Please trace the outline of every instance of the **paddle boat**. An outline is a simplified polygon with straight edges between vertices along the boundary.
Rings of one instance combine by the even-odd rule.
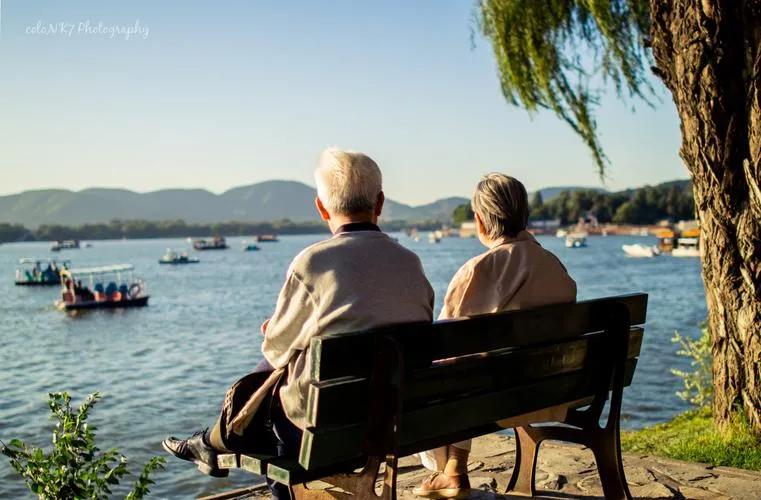
[[[566,236],[565,243],[566,248],[580,248],[588,246],[586,240],[587,235],[586,233],[571,233]]]
[[[661,253],[670,253],[674,249],[676,241],[676,237],[675,232],[671,229],[666,228],[657,231],[655,235],[658,241],[658,247]]]
[[[264,234],[262,235],[258,235],[257,238],[257,242],[264,243],[278,242],[279,240],[277,235],[273,234]]]
[[[78,269],[66,269],[61,272],[62,299],[56,302],[56,307],[61,310],[68,311],[99,309],[111,309],[140,307],[147,306],[149,298],[145,281],[134,278],[134,266],[127,264]],[[81,284],[84,279],[85,285]]]
[[[209,240],[203,239],[193,240],[192,244],[194,249],[199,251],[210,250],[221,250],[229,248],[224,237],[220,236],[216,236]]]
[[[700,232],[699,228],[695,228],[684,231],[676,241],[676,246],[671,253],[673,257],[700,257]]]
[[[658,256],[662,253],[656,245],[650,246],[640,244],[633,244],[629,245],[622,245],[622,249],[628,256],[638,258],[651,258],[657,256]]]
[[[166,252],[159,260],[159,264],[167,264],[172,265],[189,264],[198,263],[201,261],[198,259],[190,256],[185,252],[178,253],[168,248]]]
[[[52,286],[59,285],[61,281],[60,278],[61,271],[70,268],[70,260],[23,258],[19,260],[19,266],[16,270],[15,286]]]
[[[80,249],[80,244],[79,240],[75,240],[71,239],[72,240],[58,240],[51,246],[50,251],[57,252],[61,250],[70,249]]]

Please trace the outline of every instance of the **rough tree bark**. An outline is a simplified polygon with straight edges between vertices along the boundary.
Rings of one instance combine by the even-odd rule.
[[[714,412],[717,424],[726,425],[735,409],[742,407],[756,432],[761,432],[761,0],[650,0],[652,19],[651,41],[657,72],[671,92],[680,118],[683,138],[680,153],[690,172],[693,182],[697,217],[701,226],[702,268],[713,342]]]

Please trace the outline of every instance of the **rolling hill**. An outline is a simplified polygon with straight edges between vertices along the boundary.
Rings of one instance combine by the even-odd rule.
[[[315,189],[303,183],[292,181],[268,181],[234,188],[218,195],[201,189],[169,189],[143,193],[120,189],[93,188],[75,192],[67,190],[38,190],[0,197],[0,222],[14,223],[34,228],[44,224],[78,225],[86,223],[107,222],[114,219],[129,220],[139,219],[150,220],[182,219],[189,223],[207,223],[225,221],[261,222],[286,219],[296,222],[314,221],[317,217],[313,205]],[[414,221],[435,220],[444,222],[450,220],[453,208],[469,200],[453,197],[418,206],[411,206],[388,199],[384,211],[384,219]]]

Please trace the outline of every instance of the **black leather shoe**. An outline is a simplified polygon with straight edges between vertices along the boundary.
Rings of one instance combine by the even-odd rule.
[[[162,441],[162,445],[165,450],[176,457],[197,464],[198,470],[208,475],[215,477],[227,477],[230,472],[226,469],[219,469],[217,465],[217,451],[204,441],[204,436],[208,429],[194,433],[190,438],[183,440],[174,437],[170,437]]]

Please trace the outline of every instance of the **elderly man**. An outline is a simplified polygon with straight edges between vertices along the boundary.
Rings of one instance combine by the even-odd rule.
[[[273,421],[279,456],[297,456],[304,425],[310,375],[310,359],[308,352],[311,338],[328,333],[355,331],[392,323],[432,320],[433,292],[417,256],[380,231],[376,223],[384,205],[381,170],[372,159],[361,153],[328,148],[321,154],[315,174],[317,189],[316,209],[333,234],[332,238],[307,247],[292,261],[273,316],[261,326],[264,338],[262,345],[263,361],[257,371],[274,370],[264,383],[255,382],[249,392],[272,384],[281,370],[285,372],[279,388],[279,405],[275,405]],[[203,472],[218,477],[227,475],[227,471],[217,469],[216,452],[234,448],[245,431],[239,428],[253,419],[245,416],[246,406],[233,402],[242,398],[228,392],[220,419],[211,431],[201,431],[185,441],[170,437],[162,443],[165,449],[179,458],[195,462]],[[273,498],[287,498],[289,490],[273,484]],[[244,377],[230,390],[240,392],[247,384]],[[256,402],[256,397],[247,398],[249,402]],[[234,413],[244,413],[236,419]]]

